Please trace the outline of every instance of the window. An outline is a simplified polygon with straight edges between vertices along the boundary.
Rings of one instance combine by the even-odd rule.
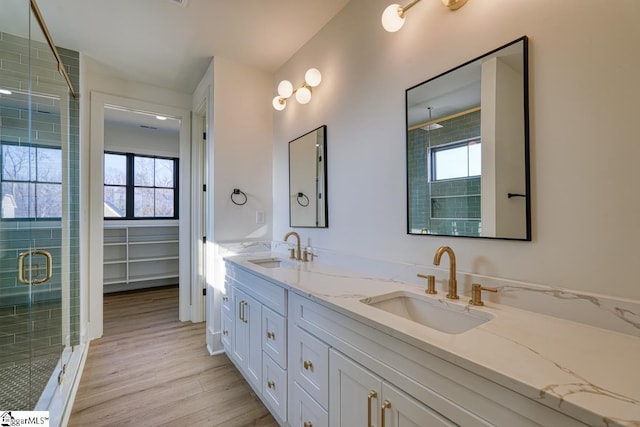
[[[24,145],[1,142],[0,149],[1,175],[0,173],[2,209],[1,218],[6,219],[12,218],[19,219],[59,219],[62,215],[62,160],[60,148],[35,145]]]
[[[481,175],[481,144],[479,139],[473,139],[442,146],[438,146],[431,148],[431,180],[434,181],[477,176]]]
[[[113,153],[105,152],[104,163],[104,218],[109,219],[173,219],[178,218],[178,193],[177,189],[178,165],[178,159],[139,155],[128,153]]]

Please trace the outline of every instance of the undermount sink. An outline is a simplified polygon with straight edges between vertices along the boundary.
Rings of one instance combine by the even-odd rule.
[[[278,258],[264,258],[260,259],[255,259],[249,260],[249,262],[262,267],[267,268],[276,268],[280,267],[284,265],[288,265],[288,262]]]
[[[481,311],[465,306],[461,306],[441,301],[421,295],[402,291],[398,291],[363,299],[360,302],[392,314],[448,334],[459,334],[470,330],[494,318],[492,314]]]

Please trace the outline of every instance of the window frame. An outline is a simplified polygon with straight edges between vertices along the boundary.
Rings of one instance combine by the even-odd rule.
[[[124,187],[126,200],[125,215],[121,217],[109,217],[103,216],[105,221],[131,220],[134,221],[150,221],[173,220],[179,219],[179,157],[173,157],[116,151],[109,150],[105,150],[103,154],[103,166],[104,164],[104,156],[108,154],[125,156],[126,160],[126,185],[116,184],[106,184],[103,169],[103,198],[105,187]],[[173,216],[157,216],[135,217],[135,192],[136,188],[173,190]],[[155,167],[154,170],[154,186],[147,186],[135,185],[135,158],[140,158],[168,160],[173,161],[173,187],[161,187],[155,186]]]
[[[34,185],[34,191],[33,198],[34,204],[33,208],[34,216],[6,218],[2,217],[0,211],[0,219],[3,221],[37,221],[41,222],[46,221],[60,221],[63,216],[51,216],[41,217],[37,216],[38,212],[38,197],[37,184],[48,185],[59,185],[62,191],[63,180],[62,155],[62,147],[52,145],[14,142],[10,141],[0,141],[0,201],[3,199],[2,194],[2,185],[5,183],[12,183]],[[35,159],[33,160],[34,168],[33,176],[35,176],[35,180],[8,180],[4,179],[4,164],[3,147],[6,146],[22,147],[36,150]],[[38,161],[37,148],[55,150],[59,151],[61,156],[60,171],[60,181],[38,181]],[[31,175],[31,170],[28,174]],[[27,211],[32,210],[28,208]]]
[[[431,182],[443,182],[447,181],[472,178],[481,176],[481,173],[476,175],[469,175],[469,147],[473,145],[482,144],[480,136],[457,141],[450,143],[433,146],[429,148],[429,161],[428,168],[429,166],[428,181]],[[467,158],[467,175],[449,178],[436,179],[437,168],[436,153],[454,149],[466,146],[467,150],[466,156]]]

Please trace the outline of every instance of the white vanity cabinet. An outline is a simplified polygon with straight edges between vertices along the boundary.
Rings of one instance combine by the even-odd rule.
[[[289,299],[289,332],[308,342],[322,342],[329,351],[328,388],[315,390],[307,385],[296,372],[296,363],[290,348],[290,371],[294,380],[290,387],[299,385],[311,396],[317,395],[316,403],[320,404],[326,392],[329,397],[328,410],[328,424],[333,426],[371,425],[382,426],[384,413],[384,425],[390,427],[413,426],[499,426],[518,427],[522,426],[577,427],[586,425],[576,420],[449,362],[444,354],[439,357],[391,336],[392,330],[387,333],[349,317],[326,306],[290,292]],[[291,408],[300,407],[299,403],[294,401]],[[372,418],[371,424],[366,424],[370,413]],[[293,409],[288,416],[294,420]]]
[[[225,283],[226,292],[222,297],[221,339],[227,354],[257,394],[271,411],[280,424],[285,425],[287,417],[288,390],[287,363],[286,305],[287,291],[282,287],[238,267],[228,262]]]
[[[383,427],[452,426],[478,427],[497,426],[519,427],[548,426],[578,427],[587,425],[535,400],[540,391],[531,390],[527,395],[521,394],[486,378],[475,370],[484,368],[434,347],[431,352],[423,348],[424,342],[411,343],[409,338],[396,338],[394,329],[354,315],[348,310],[305,291],[301,295],[295,287],[251,273],[251,269],[227,262],[226,292],[222,304],[222,341],[229,356],[282,427],[348,427],[360,425]]]

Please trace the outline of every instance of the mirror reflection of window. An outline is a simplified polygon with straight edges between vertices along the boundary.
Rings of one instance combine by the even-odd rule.
[[[466,142],[453,144],[446,146],[435,147],[431,149],[431,169],[432,173],[431,180],[436,181],[451,179],[472,177],[481,175],[481,144],[478,139]]]

